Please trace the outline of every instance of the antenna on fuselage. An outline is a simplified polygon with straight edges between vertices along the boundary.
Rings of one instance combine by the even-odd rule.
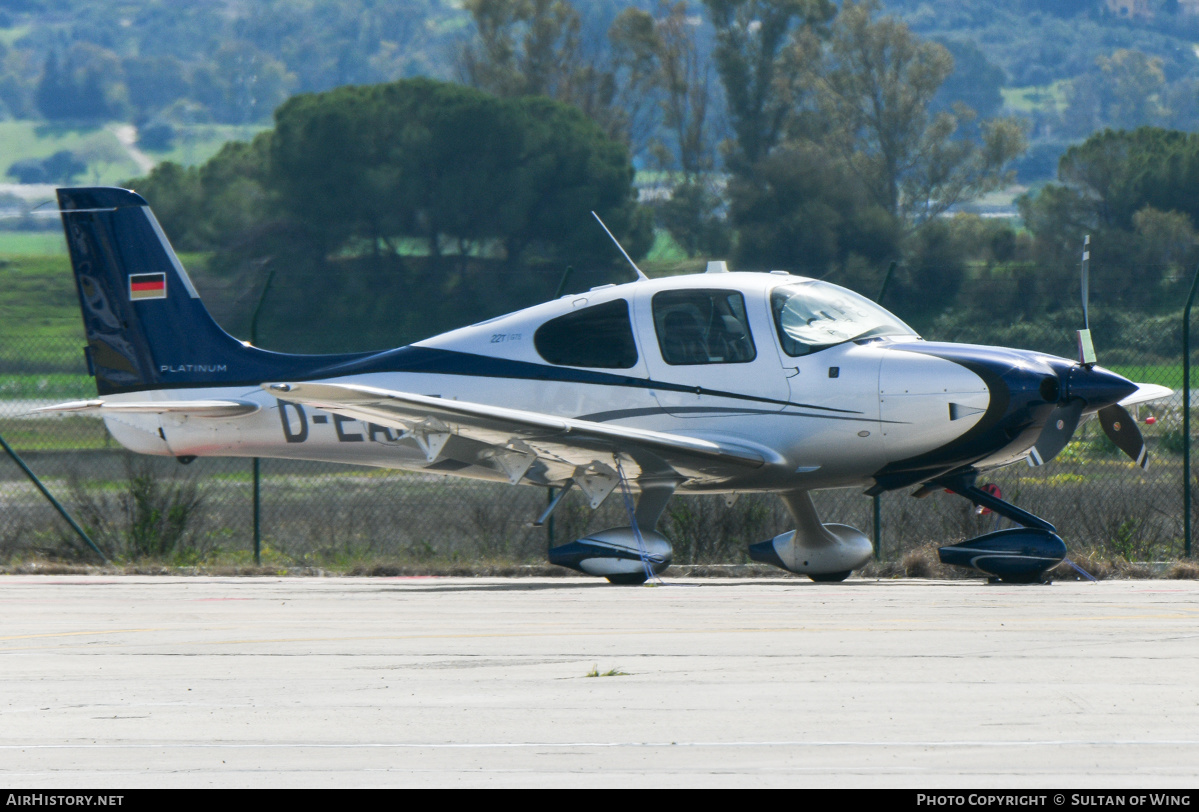
[[[612,240],[636,272],[639,279],[648,281],[648,277],[639,268],[612,233],[603,222],[596,212],[591,211],[593,216]]]

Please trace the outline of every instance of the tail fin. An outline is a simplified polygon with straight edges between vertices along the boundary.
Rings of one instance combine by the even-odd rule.
[[[88,345],[86,351],[89,371],[96,378],[99,395],[162,388],[251,384],[282,378],[304,377],[363,356],[306,356],[275,353],[253,348],[229,335],[212,319],[145,200],[134,192],[115,188],[59,188],[58,200],[80,300]]]

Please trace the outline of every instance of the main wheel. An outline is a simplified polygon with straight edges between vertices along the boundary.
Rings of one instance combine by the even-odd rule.
[[[610,575],[606,577],[609,582],[615,585],[638,585],[642,584],[647,580],[647,576],[643,572],[639,573],[627,573]]]
[[[815,574],[809,573],[808,576],[813,582],[823,583],[840,582],[845,580],[851,575],[852,571],[847,571]]]

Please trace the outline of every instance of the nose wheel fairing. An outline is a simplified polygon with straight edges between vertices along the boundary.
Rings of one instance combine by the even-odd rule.
[[[942,563],[976,570],[994,578],[1013,583],[1032,583],[1046,581],[1046,572],[1064,561],[1067,551],[1064,541],[1054,533],[1043,529],[1018,527],[998,531],[954,545],[939,547],[939,558]]]
[[[1046,573],[1064,560],[1067,552],[1065,544],[1052,524],[1007,502],[975,485],[972,477],[960,477],[939,483],[977,505],[987,508],[1023,526],[998,531],[959,543],[939,548],[939,557],[942,563],[968,568],[1007,582],[1018,583],[1044,582],[1047,578]]]

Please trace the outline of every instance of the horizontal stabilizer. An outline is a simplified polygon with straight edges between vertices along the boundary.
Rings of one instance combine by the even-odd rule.
[[[108,414],[170,414],[206,418],[222,418],[246,416],[258,412],[261,407],[252,401],[229,400],[166,401],[160,402],[111,402],[98,399],[74,401],[33,410],[36,414],[89,414],[101,416]]]

